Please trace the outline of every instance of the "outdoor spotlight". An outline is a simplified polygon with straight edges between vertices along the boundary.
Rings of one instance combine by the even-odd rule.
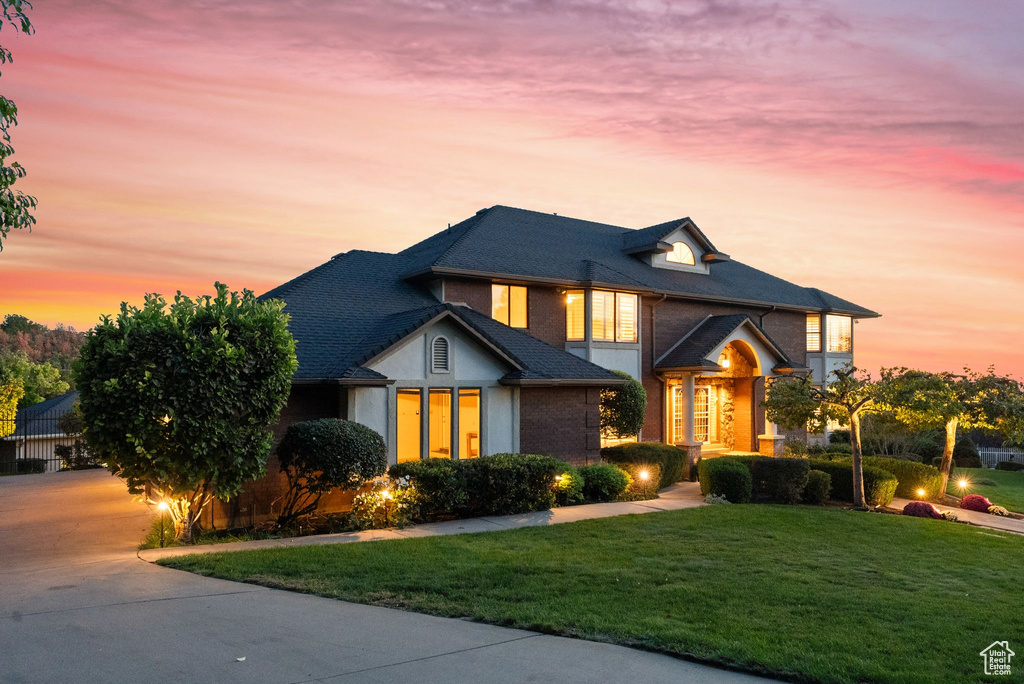
[[[925,489],[921,488],[920,487],[917,491],[918,496],[920,497],[924,497],[926,493]]]
[[[968,485],[969,484],[968,480],[964,479],[960,479],[958,482],[958,487],[962,489],[965,489]]]
[[[645,470],[643,470],[639,472],[639,476],[641,480],[645,480],[649,479],[649,472]]]
[[[385,489],[386,490],[383,490],[381,494],[382,498],[386,500],[391,498],[391,494],[389,490]]]

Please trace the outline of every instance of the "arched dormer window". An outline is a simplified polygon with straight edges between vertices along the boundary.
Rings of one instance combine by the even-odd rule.
[[[450,372],[450,346],[449,341],[446,337],[438,336],[433,339],[431,345],[431,373],[446,373]]]
[[[689,265],[695,265],[695,260],[694,255],[691,249],[685,242],[679,241],[673,243],[673,250],[665,256],[668,262]]]

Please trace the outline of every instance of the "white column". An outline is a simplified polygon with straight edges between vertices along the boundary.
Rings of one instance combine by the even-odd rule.
[[[695,417],[694,413],[695,397],[695,385],[693,373],[683,373],[682,380],[683,395],[685,402],[683,413],[684,437],[684,443],[688,445],[695,444]]]
[[[767,420],[766,417],[765,428],[765,436],[774,437],[778,435],[778,429],[776,424]]]

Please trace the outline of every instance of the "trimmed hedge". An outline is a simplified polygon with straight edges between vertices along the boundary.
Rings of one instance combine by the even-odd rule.
[[[941,489],[942,481],[941,474],[937,468],[912,461],[880,456],[872,456],[863,458],[864,465],[880,468],[894,475],[899,480],[894,495],[904,498],[914,499],[919,497],[918,490],[924,488],[926,498],[934,498],[942,494]]]
[[[806,503],[816,505],[822,505],[828,501],[831,493],[831,476],[827,473],[820,470],[811,469],[808,473],[808,479],[802,495],[802,500]]]
[[[633,480],[627,472],[614,465],[606,463],[579,467],[578,472],[583,480],[583,496],[585,500],[593,502],[605,502],[614,501],[622,495]]]
[[[718,458],[703,459],[699,462],[698,469],[701,493],[706,496],[710,494],[725,497],[730,503],[745,503],[751,500],[753,488],[753,480],[750,469],[743,458],[718,457]]]
[[[600,452],[603,460],[628,470],[625,466],[630,464],[639,465],[658,465],[661,470],[659,489],[672,485],[690,477],[687,466],[687,452],[673,445],[655,442],[640,442],[603,448]]]
[[[1024,471],[1024,462],[1001,461],[996,464],[995,469],[997,470],[1017,472],[1018,471]]]
[[[412,516],[417,520],[449,519],[466,513],[469,497],[466,484],[466,469],[459,464],[463,462],[446,458],[432,458],[427,460],[406,462],[391,466],[388,472],[389,477],[397,480],[408,478],[413,485],[415,494],[413,499],[419,510]]]
[[[762,499],[785,504],[795,504],[799,502],[802,493],[807,483],[810,467],[807,460],[798,458],[752,457],[749,462],[749,466],[753,482],[753,494],[756,499]]]
[[[866,504],[876,506],[888,506],[894,497],[898,481],[897,477],[886,471],[874,466],[865,465],[863,469]],[[813,459],[808,461],[811,468],[825,472],[831,476],[832,492],[832,499],[853,502],[853,481],[852,464],[850,460],[840,461],[833,461]]]

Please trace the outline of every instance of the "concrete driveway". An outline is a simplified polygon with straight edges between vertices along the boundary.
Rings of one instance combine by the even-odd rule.
[[[155,566],[138,559],[134,549],[151,523],[147,507],[131,502],[121,482],[102,470],[0,478],[0,683],[233,682],[286,684],[311,681],[350,682],[600,682],[638,680],[646,682],[757,682],[756,678],[620,647],[355,604],[207,578]]]

